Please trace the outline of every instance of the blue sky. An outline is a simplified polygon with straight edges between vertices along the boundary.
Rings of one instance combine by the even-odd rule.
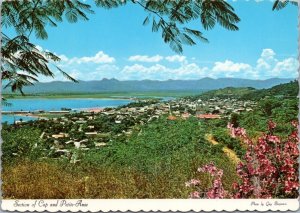
[[[82,21],[72,24],[65,22],[59,24],[57,28],[51,27],[47,28],[49,36],[48,40],[36,40],[33,35],[31,39],[42,48],[54,52],[62,58],[59,66],[74,77],[81,80],[100,80],[104,78],[115,78],[121,80],[134,80],[149,79],[156,80],[179,79],[199,79],[205,77],[219,78],[224,77],[232,77],[256,79],[264,79],[275,77],[293,78],[298,76],[297,70],[298,66],[297,57],[297,7],[290,6],[280,11],[272,11],[272,2],[268,0],[260,1],[231,0],[229,2],[235,9],[241,21],[238,25],[240,31],[229,31],[219,26],[209,31],[203,30],[199,19],[189,25],[203,32],[205,37],[209,38],[209,44],[198,41],[196,46],[184,46],[184,51],[182,55],[178,55],[170,49],[170,47],[162,41],[160,33],[153,33],[150,26],[143,26],[142,23],[148,13],[137,5],[130,4],[116,9],[107,10],[100,8],[94,8],[95,14],[89,15],[90,21]],[[58,73],[54,80],[65,80]],[[52,78],[41,78],[42,81],[52,81]]]

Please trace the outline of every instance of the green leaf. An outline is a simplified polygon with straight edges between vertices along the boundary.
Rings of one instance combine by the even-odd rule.
[[[69,75],[57,66],[56,67],[63,75],[63,76],[72,81],[76,83],[80,82],[79,81]]]
[[[145,26],[149,24],[149,16],[147,16],[143,22],[144,27]]]

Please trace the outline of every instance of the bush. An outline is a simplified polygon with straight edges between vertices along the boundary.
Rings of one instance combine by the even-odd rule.
[[[241,141],[236,138],[233,138],[229,135],[229,131],[227,129],[221,128],[215,128],[213,131],[213,136],[216,141],[231,149],[237,154],[239,158],[242,158],[244,156],[245,152],[245,147],[242,146]]]
[[[245,129],[239,127],[235,129],[231,123],[229,127],[232,137],[240,137],[247,146],[247,151],[244,162],[240,162],[237,168],[237,175],[242,179],[239,181],[234,183],[232,193],[226,191],[223,186],[222,182],[223,170],[218,168],[212,163],[206,165],[198,168],[198,172],[205,172],[211,174],[213,183],[208,187],[201,186],[201,181],[197,179],[193,179],[185,184],[197,189],[190,194],[190,198],[240,198],[238,199],[253,198],[267,199],[274,198],[297,198],[299,195],[299,181],[298,162],[299,152],[298,147],[299,141],[297,128],[299,123],[293,121],[294,130],[286,140],[282,140],[279,136],[274,135],[274,130],[277,125],[270,120],[268,127],[268,132],[266,133],[255,142],[247,136]]]
[[[41,150],[40,145],[42,142],[40,139],[41,131],[33,128],[27,127],[23,127],[23,128],[12,130],[14,131],[9,131],[5,129],[2,130],[2,141],[3,139],[2,147],[2,151],[3,153],[2,158],[3,162],[10,162],[17,158],[28,158],[35,159],[41,154]]]

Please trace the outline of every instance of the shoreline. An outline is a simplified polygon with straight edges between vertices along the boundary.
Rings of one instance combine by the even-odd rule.
[[[5,113],[2,112],[1,114],[3,115],[14,116],[31,117],[40,117],[40,114],[54,114],[52,115],[61,114],[66,114],[82,112],[101,112],[106,108],[112,108],[109,106],[105,107],[94,107],[82,108],[72,109],[69,111],[58,110],[52,111],[45,111],[41,113],[36,112],[38,113],[29,112],[25,111],[24,113],[20,113],[20,111],[19,110],[16,114],[14,111],[5,111]]]
[[[2,94],[4,98],[9,99],[7,100],[22,99],[97,99],[118,100],[122,100],[143,99],[147,99],[151,98],[158,99],[162,99],[166,97],[179,97],[192,95],[196,94],[200,94],[197,92],[198,93],[192,92],[159,92],[134,92],[130,93],[102,93],[80,94],[41,94],[37,95],[33,94],[27,94],[24,96],[20,95],[8,94]]]
[[[52,99],[90,99],[95,100],[99,99],[104,100],[135,100],[139,98],[132,98],[131,97],[125,98],[127,97],[121,98],[106,97],[100,98],[102,97],[96,98],[98,97],[93,98],[83,97],[37,97],[31,96],[29,97],[25,97],[9,98],[5,98],[9,101],[10,100],[23,100],[38,99],[43,100],[43,99],[47,100]]]

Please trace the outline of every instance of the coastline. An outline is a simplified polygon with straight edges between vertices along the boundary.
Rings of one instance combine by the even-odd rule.
[[[105,97],[101,98],[103,97],[96,98],[98,97],[93,98],[95,97],[89,98],[91,97],[40,97],[32,96],[29,96],[25,97],[20,97],[8,98],[5,99],[9,100],[24,100],[37,99],[41,100],[62,99],[84,99],[95,100],[99,99],[104,100],[135,100],[138,98],[127,97],[129,98],[124,97],[124,98]]]

